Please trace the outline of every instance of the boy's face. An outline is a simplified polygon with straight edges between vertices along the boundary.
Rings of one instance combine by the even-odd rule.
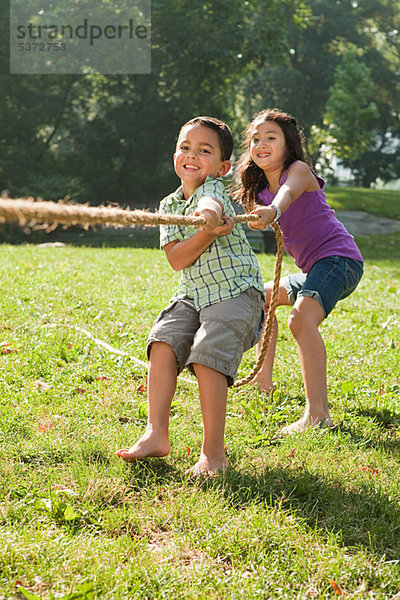
[[[210,128],[199,124],[193,124],[183,128],[179,136],[174,157],[174,164],[175,172],[181,180],[184,194],[186,198],[190,197],[199,186],[203,184],[208,175],[215,177],[225,175],[230,169],[230,160],[223,161],[221,157],[221,151],[217,132]]]

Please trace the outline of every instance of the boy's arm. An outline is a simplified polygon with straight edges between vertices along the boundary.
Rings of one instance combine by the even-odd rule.
[[[201,229],[192,236],[181,241],[177,240],[169,243],[164,246],[164,250],[166,254],[169,263],[174,270],[180,271],[194,263],[199,257],[212,243],[217,237],[227,235],[233,231],[234,223],[232,217],[226,216],[222,216],[223,224],[211,229]],[[199,215],[208,218],[203,212]],[[218,224],[222,218],[218,217]]]
[[[214,241],[217,237],[227,235],[231,233],[235,225],[232,217],[223,214],[224,206],[222,201],[213,194],[219,190],[214,185],[210,190],[212,194],[207,193],[200,197],[196,209],[193,214],[196,216],[203,216],[206,220],[206,224],[199,227],[197,232],[190,237],[183,240],[173,240],[163,246],[168,260],[172,268],[177,271],[183,270],[195,262],[201,255]]]
[[[200,226],[200,229],[204,230],[208,230],[213,229],[218,226],[221,220],[222,215],[223,211],[223,206],[222,202],[218,199],[214,197],[206,196],[202,196],[199,201],[196,209],[194,212],[194,216],[200,216],[205,218],[207,222],[204,226]]]

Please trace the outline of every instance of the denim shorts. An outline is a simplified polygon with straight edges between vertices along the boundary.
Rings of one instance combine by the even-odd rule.
[[[356,288],[363,274],[363,262],[342,256],[333,255],[319,260],[313,265],[308,274],[302,273],[291,274],[283,278],[281,283],[287,290],[290,302],[293,306],[298,297],[304,296],[312,298],[319,302],[323,309],[326,317],[331,312],[338,301],[343,299],[350,295]]]
[[[192,363],[202,364],[226,375],[229,386],[233,385],[243,353],[257,343],[261,336],[264,317],[264,297],[259,291],[252,287],[234,297],[208,306],[198,311],[191,299],[186,298],[173,301],[157,318],[149,334],[147,345],[147,354],[150,359],[151,346],[153,342],[164,342],[170,345],[175,354],[177,361],[177,373],[181,372],[186,366],[194,374]]]

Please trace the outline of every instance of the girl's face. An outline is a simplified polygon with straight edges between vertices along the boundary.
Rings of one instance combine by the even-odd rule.
[[[252,131],[250,145],[250,154],[255,164],[259,167],[266,173],[279,169],[282,169],[288,153],[285,137],[282,129],[278,123],[271,121],[260,120],[255,122]]]

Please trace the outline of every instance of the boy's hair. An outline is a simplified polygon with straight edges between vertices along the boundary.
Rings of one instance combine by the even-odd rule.
[[[267,178],[263,170],[255,164],[250,154],[250,146],[253,129],[256,122],[263,121],[274,121],[281,127],[284,134],[287,151],[287,156],[282,168],[282,172],[286,169],[296,160],[301,160],[311,166],[311,161],[307,156],[304,148],[305,142],[305,138],[302,129],[297,123],[294,117],[276,108],[264,110],[254,115],[253,120],[244,132],[244,151],[238,163],[237,171],[240,177],[240,182],[234,190],[236,198],[244,205],[247,211],[252,209],[256,203],[259,203],[258,194],[267,186],[268,182]]]
[[[232,132],[226,123],[216,118],[205,116],[200,116],[193,118],[184,124],[181,128],[180,133],[187,125],[201,125],[212,129],[216,132],[218,136],[221,155],[221,159],[225,161],[230,159],[233,149],[234,144]]]

